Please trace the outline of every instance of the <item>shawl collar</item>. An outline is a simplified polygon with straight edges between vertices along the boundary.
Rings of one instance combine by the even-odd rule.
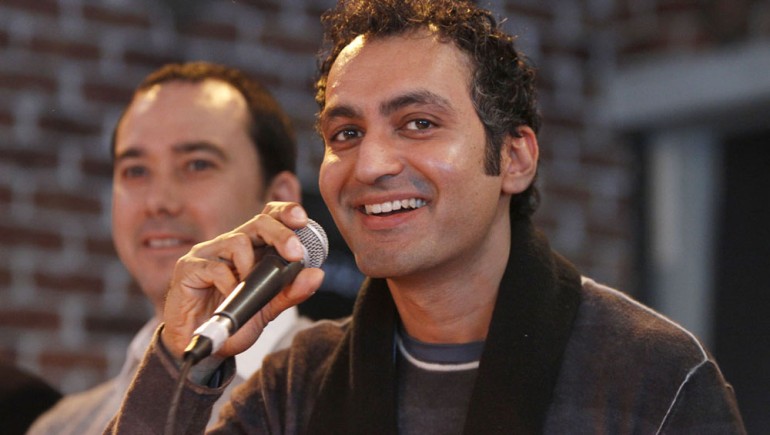
[[[469,409],[465,429],[466,434],[484,434],[505,433],[530,434],[541,433],[558,375],[563,355],[580,300],[580,275],[567,261],[551,251],[545,238],[535,231],[528,218],[512,219],[512,244],[507,267],[502,280]],[[307,432],[315,434],[397,434],[395,353],[394,334],[398,322],[396,309],[384,279],[366,279],[355,305],[351,326],[335,351],[321,387]]]

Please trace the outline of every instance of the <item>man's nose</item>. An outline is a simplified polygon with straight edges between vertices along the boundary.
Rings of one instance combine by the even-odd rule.
[[[359,147],[355,170],[355,176],[357,180],[365,184],[375,184],[378,180],[399,174],[403,170],[404,166],[402,152],[397,146],[395,142],[395,138],[390,137],[387,132],[379,132],[370,130],[362,139]]]
[[[173,175],[155,176],[149,187],[145,192],[146,209],[148,214],[152,216],[176,216],[182,211],[184,202],[183,190],[184,191],[183,181],[178,179]]]

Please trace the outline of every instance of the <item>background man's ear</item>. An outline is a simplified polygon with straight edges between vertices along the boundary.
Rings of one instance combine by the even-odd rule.
[[[535,133],[529,126],[523,126],[518,129],[520,138],[509,134],[505,138],[501,150],[501,174],[503,177],[503,183],[502,188],[504,193],[514,195],[522,192],[528,188],[534,180],[537,170],[539,159],[539,147]]]
[[[301,202],[301,185],[297,177],[294,173],[287,171],[282,171],[272,179],[266,189],[265,194],[266,202],[272,201]]]

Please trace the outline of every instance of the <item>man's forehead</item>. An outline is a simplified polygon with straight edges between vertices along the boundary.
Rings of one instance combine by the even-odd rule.
[[[116,133],[119,137],[138,129],[143,133],[164,135],[162,130],[171,128],[182,129],[174,134],[182,134],[186,131],[191,135],[195,131],[207,133],[214,129],[224,134],[235,129],[239,130],[250,121],[250,117],[246,101],[242,94],[230,84],[216,79],[206,79],[198,82],[174,80],[157,84],[137,93],[119,122]]]
[[[334,66],[341,67],[345,65],[358,55],[364,47],[368,38],[364,35],[360,35],[343,48],[337,57],[334,62]]]
[[[470,71],[473,63],[470,56],[466,51],[461,49],[450,39],[444,38],[436,31],[430,30],[427,26],[395,34],[378,36],[366,35],[359,35],[341,50],[331,66],[328,76],[327,84],[332,90],[338,79],[352,68],[387,68],[388,70],[377,70],[377,74],[373,74],[371,78],[396,75],[403,70],[402,66],[415,62],[429,70],[430,65],[425,65],[429,56],[442,56],[449,59],[461,69],[465,67],[465,71]]]
[[[215,150],[200,144],[216,144],[217,148],[234,146],[233,133],[248,139],[248,129],[243,127],[249,118],[244,98],[234,87],[223,81],[207,79],[197,82],[174,80],[155,85],[137,94],[118,125],[114,137],[114,153],[116,157],[124,155],[131,157],[149,156],[161,151],[177,155],[183,155],[195,151],[214,151],[220,155],[222,150]]]
[[[220,80],[210,79],[206,79],[201,84],[201,94],[200,98],[204,101],[208,103],[214,108],[218,109],[230,106],[235,106],[235,108],[246,108],[246,101],[243,95],[234,87],[228,83]]]
[[[450,107],[450,98],[441,95],[449,82],[467,87],[470,82],[470,63],[466,54],[450,42],[441,40],[436,33],[424,28],[400,34],[376,37],[360,35],[341,51],[330,70],[327,82],[325,106],[321,114],[322,118],[329,115],[352,116],[352,111],[358,111],[361,105],[377,104],[380,112],[386,113],[410,103]],[[359,99],[362,86],[370,97],[365,100]],[[355,101],[348,98],[350,89],[357,89]],[[423,63],[441,59],[441,66]],[[412,49],[407,52],[398,52],[402,48]],[[374,101],[379,96],[382,101]],[[437,79],[443,83],[438,84]]]
[[[425,40],[434,42],[440,44],[446,43],[451,45],[451,42],[443,40],[434,26],[426,26],[410,29],[406,29],[401,32],[391,34],[381,35],[361,34],[356,37],[341,50],[334,62],[336,64],[339,62],[344,63],[357,55],[367,46],[374,44],[382,44],[397,43],[409,40]],[[399,59],[392,59],[396,61]]]
[[[180,105],[184,108],[198,106],[207,108],[211,110],[231,110],[246,109],[247,104],[243,95],[233,85],[218,79],[208,78],[200,81],[172,80],[156,84],[147,89],[137,93],[130,106],[129,110],[137,114],[142,114],[155,107],[160,107],[170,105]]]

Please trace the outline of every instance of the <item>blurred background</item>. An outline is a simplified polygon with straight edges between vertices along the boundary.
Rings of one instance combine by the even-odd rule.
[[[540,102],[545,121],[539,138],[543,160],[539,181],[544,203],[535,218],[556,249],[573,261],[585,275],[624,291],[662,311],[700,336],[717,358],[727,379],[734,385],[750,434],[770,427],[770,322],[763,320],[770,305],[770,149],[770,2],[757,0],[479,0],[506,20],[503,28],[519,36],[518,44],[539,69]],[[171,61],[208,60],[240,67],[266,84],[293,118],[300,144],[300,175],[311,215],[333,230],[317,194],[317,170],[324,148],[313,130],[315,106],[312,86],[321,32],[319,16],[334,0],[0,0],[0,356],[40,375],[65,393],[80,391],[117,374],[129,339],[151,314],[148,304],[115,255],[109,231],[111,175],[109,141],[116,121],[136,85],[149,72]],[[335,260],[328,264],[337,280],[327,284],[320,296],[353,296],[360,278],[347,260],[344,244],[334,237]]]

